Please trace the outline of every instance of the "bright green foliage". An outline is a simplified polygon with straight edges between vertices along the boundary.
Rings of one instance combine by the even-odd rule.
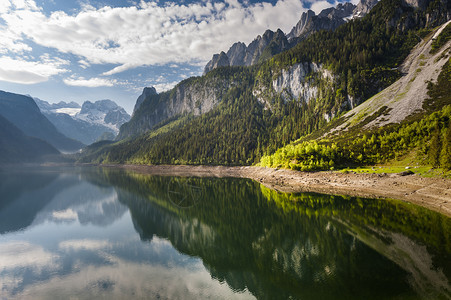
[[[421,148],[424,153],[428,155],[431,164],[436,167],[449,168],[450,135],[451,105],[447,105],[439,112],[433,113],[423,119],[408,124],[392,126],[388,128],[382,128],[372,132],[354,137],[349,135],[341,138],[333,143],[327,140],[304,142],[294,145],[289,145],[278,150],[273,155],[262,157],[260,165],[270,167],[280,167],[303,171],[320,170],[356,165],[370,165],[384,162],[405,154],[414,148]]]
[[[442,143],[440,157],[440,164],[444,169],[451,170],[451,121],[450,121],[444,138]]]
[[[432,135],[432,137],[430,143],[428,152],[429,160],[430,164],[434,167],[438,167],[440,164],[441,141],[440,138],[441,136],[439,127],[436,127]]]

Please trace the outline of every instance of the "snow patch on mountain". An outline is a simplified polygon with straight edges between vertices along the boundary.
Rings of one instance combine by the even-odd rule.
[[[64,108],[60,108],[52,110],[51,111],[51,112],[58,113],[62,113],[70,115],[71,117],[75,117],[81,110],[81,108],[72,108],[66,107]]]

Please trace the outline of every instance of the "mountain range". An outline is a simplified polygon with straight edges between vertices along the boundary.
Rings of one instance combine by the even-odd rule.
[[[300,20],[286,36],[280,28],[275,32],[268,29],[262,36],[258,36],[247,46],[241,42],[237,42],[232,45],[226,53],[223,51],[218,54],[214,54],[212,59],[208,62],[204,69],[204,74],[217,67],[232,66],[251,66],[268,59],[273,56],[286,50],[290,49],[313,33],[322,30],[334,30],[351,19],[363,17],[377,4],[378,0],[362,0],[356,5],[349,2],[332,7],[323,10],[317,15],[311,10],[302,13]]]
[[[73,139],[78,140],[88,145],[102,139],[111,140],[115,138],[119,131],[120,126],[130,120],[130,115],[121,107],[111,100],[101,100],[93,102],[85,101],[81,106],[74,102],[67,103],[62,101],[56,104],[51,104],[38,98],[34,98],[42,113],[57,127],[60,132]]]

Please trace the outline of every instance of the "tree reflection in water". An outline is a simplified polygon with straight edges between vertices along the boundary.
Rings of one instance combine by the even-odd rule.
[[[451,267],[451,219],[434,212],[402,202],[313,194],[290,194],[278,193],[250,180],[226,178],[162,177],[110,169],[100,169],[95,172],[83,173],[86,179],[97,184],[113,185],[117,188],[119,201],[129,207],[136,231],[140,234],[142,240],[150,240],[155,236],[168,239],[177,250],[188,255],[200,257],[212,276],[221,282],[225,282],[236,292],[248,290],[259,298],[276,299],[296,298],[311,299],[387,299],[399,297],[426,298],[448,298],[451,293],[449,282]]]

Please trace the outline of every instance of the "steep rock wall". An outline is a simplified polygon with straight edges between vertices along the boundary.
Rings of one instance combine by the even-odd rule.
[[[216,78],[212,77],[193,78],[183,81],[170,91],[159,94],[150,94],[144,99],[138,109],[135,111],[132,119],[121,127],[120,132],[117,139],[123,139],[132,136],[144,133],[164,121],[180,115],[189,114],[197,116],[208,112],[218,105],[222,98],[223,93],[227,92],[232,83],[228,80],[223,78]]]
[[[313,78],[314,75],[321,80],[328,80],[332,81],[334,78],[331,72],[323,68],[320,64],[305,62],[301,62],[280,71],[278,75],[273,76],[272,80],[269,87],[261,85],[257,85],[254,89],[253,93],[265,106],[269,106],[273,98],[280,97],[285,101],[292,100],[299,100],[307,102],[318,97],[319,93],[318,83]]]

